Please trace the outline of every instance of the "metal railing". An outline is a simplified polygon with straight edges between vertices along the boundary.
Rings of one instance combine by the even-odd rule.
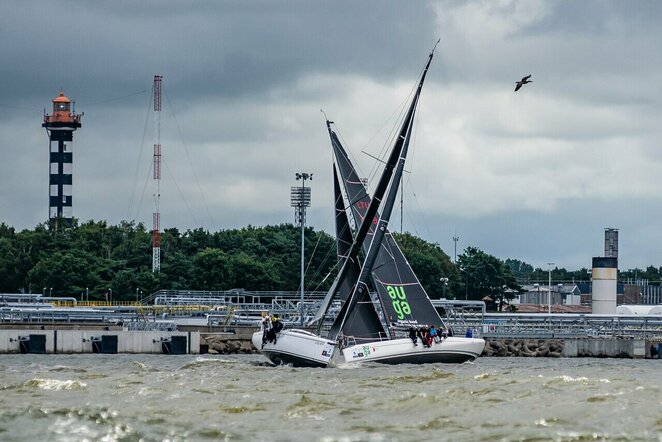
[[[506,339],[511,338],[543,339],[556,338],[586,338],[590,337],[615,338],[662,339],[662,315],[617,315],[567,314],[510,314],[486,313],[481,321],[476,318],[471,318],[461,323],[456,323],[449,321],[457,333],[465,333],[467,328],[471,328],[483,337],[502,338]]]

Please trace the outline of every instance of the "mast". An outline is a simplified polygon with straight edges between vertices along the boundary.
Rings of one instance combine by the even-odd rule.
[[[392,164],[389,167],[390,157],[380,180],[378,187],[382,185],[388,170],[391,183],[382,214],[379,220],[366,258],[361,269],[361,273],[353,292],[348,301],[343,306],[329,334],[328,339],[334,339],[342,329],[347,319],[348,313],[352,311],[357,303],[367,291],[367,282],[384,237],[396,198],[408,149],[411,131],[417,105],[425,78],[433,57],[434,48],[425,66],[414,97],[409,108],[392,152],[391,157],[397,152],[395,171]],[[383,197],[384,191],[378,195],[376,190],[375,195],[370,204],[370,209],[374,206],[377,200]],[[367,221],[364,219],[361,226]],[[327,122],[330,131],[330,126]]]
[[[153,151],[153,179],[156,183],[156,192],[154,195],[154,202],[155,210],[153,214],[153,234],[152,249],[153,253],[152,258],[152,270],[154,274],[160,272],[160,192],[161,170],[161,155],[160,132],[161,96],[161,86],[162,76],[155,74],[153,82],[153,107],[155,118],[154,126],[155,140]]]
[[[392,176],[395,165],[400,155],[402,144],[399,138],[389,157],[375,191],[375,195],[370,204],[362,221],[352,244],[349,250],[345,261],[323,301],[319,309],[311,321],[313,323],[317,322],[325,316],[332,301],[338,292],[340,286],[344,281],[352,265],[356,261],[360,249],[374,220],[381,202]],[[330,123],[327,119],[327,129],[331,133]],[[322,324],[320,321],[317,328],[319,334]],[[410,118],[411,108],[407,118]]]
[[[338,292],[338,288],[347,276],[349,269],[350,263],[355,261],[371,226],[375,220],[375,216],[393,176],[393,172],[400,157],[415,108],[429,67],[434,53],[434,49],[430,54],[414,97],[405,117],[402,127],[387,161],[376,188],[372,199],[354,239],[346,260],[323,301],[312,322],[318,321],[325,316],[333,299]],[[346,302],[339,317],[344,321],[348,311]],[[329,135],[333,138],[333,132],[331,128],[331,122],[327,120],[326,124]],[[358,301],[358,297],[354,297],[353,305]],[[318,333],[321,327],[321,322],[318,326]],[[336,337],[330,334],[329,339]],[[368,268],[373,268],[371,263]]]

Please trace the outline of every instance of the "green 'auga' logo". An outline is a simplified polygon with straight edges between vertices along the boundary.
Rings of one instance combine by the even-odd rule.
[[[400,287],[386,286],[387,291],[392,300],[393,307],[397,315],[400,320],[404,319],[405,315],[411,315],[411,308],[407,300],[405,292],[404,287]]]

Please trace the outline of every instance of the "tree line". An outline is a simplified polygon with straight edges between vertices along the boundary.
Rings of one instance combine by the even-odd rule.
[[[73,296],[80,299],[83,294],[94,300],[108,299],[128,301],[162,289],[220,291],[238,288],[260,291],[298,291],[300,283],[300,228],[291,224],[223,230],[214,233],[201,228],[181,232],[175,228],[165,229],[161,235],[161,272],[152,273],[152,234],[143,224],[125,221],[115,225],[93,220],[81,223],[75,220],[70,226],[64,226],[53,221],[20,231],[0,222],[0,293],[39,293],[55,296]],[[428,242],[409,233],[392,234],[431,298],[467,299],[474,300],[489,296],[493,299],[513,298],[521,289],[522,284],[548,281],[548,270],[537,268],[516,259],[501,260],[475,247],[467,247],[454,263],[438,244]],[[307,226],[304,232],[306,269],[305,291],[328,290],[337,270],[335,237]],[[645,270],[637,269],[620,272],[619,279],[642,278],[659,282],[662,269],[650,266]],[[588,281],[588,269],[571,271],[556,267],[552,272],[553,281]]]

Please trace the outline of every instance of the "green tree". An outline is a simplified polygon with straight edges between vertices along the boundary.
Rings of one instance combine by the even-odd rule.
[[[192,288],[199,290],[208,290],[217,291],[230,289],[232,271],[230,260],[227,254],[219,249],[215,248],[206,248],[196,254],[193,260],[192,281]]]
[[[462,255],[458,256],[458,265],[464,276],[465,293],[467,293],[468,299],[479,300],[487,295],[497,302],[501,310],[505,300],[513,299],[517,293],[521,291],[521,287],[517,283],[508,265],[494,256],[490,255],[475,247],[467,247]]]
[[[38,262],[28,273],[28,279],[33,286],[48,288],[48,292],[55,296],[78,296],[89,288],[92,292],[91,300],[95,294],[99,300],[99,295],[109,288],[110,277],[100,275],[99,270],[107,268],[108,264],[87,252],[76,250],[65,253],[58,251]]]
[[[452,292],[451,288],[456,287],[459,276],[457,268],[451,261],[448,255],[435,243],[430,243],[407,232],[403,234],[393,233],[393,236],[410,265],[428,294],[432,298],[453,298],[457,297],[457,293]]]

